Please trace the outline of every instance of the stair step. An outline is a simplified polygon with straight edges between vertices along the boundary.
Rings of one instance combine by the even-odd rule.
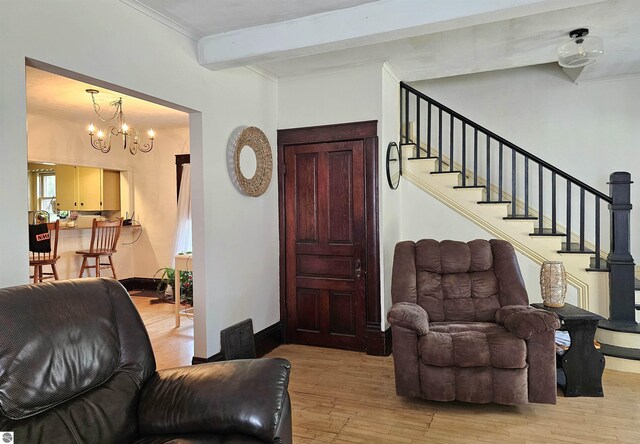
[[[436,156],[423,156],[419,157],[411,157],[407,159],[412,161],[415,160],[431,160],[438,159],[438,157]]]
[[[478,185],[476,186],[470,185],[467,185],[463,186],[455,186],[452,188],[457,189],[482,189],[482,190],[486,189],[486,186],[482,186]]]
[[[536,217],[520,215],[515,215],[517,216],[511,216],[503,217],[503,220],[532,220],[536,221],[539,219]]]
[[[636,310],[640,310],[640,304],[635,304],[635,308]]]
[[[463,172],[459,171],[455,170],[456,171],[446,171],[442,170],[444,171],[437,171],[431,172],[429,173],[434,175],[438,174],[460,174]]]
[[[617,346],[605,344],[601,344],[601,351],[605,356],[609,356],[618,358],[636,360],[640,360],[640,351],[639,349],[624,347]]]
[[[591,272],[609,272],[609,270],[604,262],[604,260],[600,268],[590,267],[585,269],[586,271]]]
[[[575,254],[594,254],[595,252],[586,248],[581,250],[580,247],[579,243],[571,243],[569,244],[569,248],[567,248],[567,243],[563,241],[561,249],[557,251],[558,253]]]
[[[635,290],[640,290],[640,280],[636,278],[635,281]]]
[[[536,236],[551,236],[566,237],[566,233],[557,232],[559,231],[554,232],[552,228],[543,228],[541,233],[539,228],[535,228],[534,233],[530,233],[529,236],[535,237]]]
[[[481,204],[509,204],[512,202],[510,201],[479,201],[476,203]]]

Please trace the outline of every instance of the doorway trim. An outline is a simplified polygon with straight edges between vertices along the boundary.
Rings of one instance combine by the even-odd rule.
[[[390,351],[390,342],[388,333],[381,330],[381,320],[379,236],[378,152],[377,120],[278,130],[278,183],[280,278],[280,310],[283,332],[286,332],[287,313],[286,306],[286,248],[285,244],[286,222],[285,178],[286,169],[285,162],[285,149],[293,145],[323,143],[350,140],[362,140],[364,145],[365,179],[365,212],[367,248],[365,291],[365,345],[367,354],[382,356],[388,355]],[[288,342],[286,335],[283,342]]]

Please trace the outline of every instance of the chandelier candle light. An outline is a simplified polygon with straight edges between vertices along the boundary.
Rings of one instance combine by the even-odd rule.
[[[107,123],[117,119],[117,126],[111,125],[107,126],[105,130],[99,129],[96,134],[96,128],[92,122],[88,128],[92,147],[104,153],[108,153],[111,149],[112,136],[122,136],[123,145],[123,149],[128,149],[133,156],[139,151],[147,153],[153,149],[155,137],[154,129],[149,129],[147,133],[150,142],[140,145],[140,135],[137,129],[128,125],[125,120],[123,110],[123,102],[121,98],[108,104],[115,108],[113,115],[107,119],[100,114],[100,106],[95,99],[95,95],[100,92],[95,89],[88,89],[85,91],[91,95],[94,110],[96,114],[103,122]]]

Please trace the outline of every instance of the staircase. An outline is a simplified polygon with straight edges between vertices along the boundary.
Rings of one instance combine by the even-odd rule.
[[[625,172],[611,173],[608,196],[404,83],[400,83],[401,98],[400,175],[495,236],[510,241],[518,251],[539,264],[545,261],[563,261],[569,283],[578,289],[578,306],[607,317],[607,344],[615,344],[618,327],[634,335],[631,342],[628,337],[622,343],[640,349],[640,329],[636,323],[640,313],[635,291],[634,263],[630,253],[630,175]]]

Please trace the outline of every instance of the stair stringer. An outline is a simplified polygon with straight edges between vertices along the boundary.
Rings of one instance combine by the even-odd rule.
[[[409,150],[403,150],[402,176],[418,187],[466,218],[472,221],[497,238],[509,241],[515,249],[539,265],[548,260],[564,262],[568,283],[577,289],[579,306],[608,318],[608,273],[586,271],[590,261],[590,254],[560,254],[562,239],[553,237],[534,237],[528,235],[533,232],[536,221],[524,220],[503,220],[508,214],[508,203],[483,205],[476,203],[483,200],[483,189],[454,189],[459,181],[460,173],[436,174],[429,174],[436,169],[436,159],[409,160]]]

